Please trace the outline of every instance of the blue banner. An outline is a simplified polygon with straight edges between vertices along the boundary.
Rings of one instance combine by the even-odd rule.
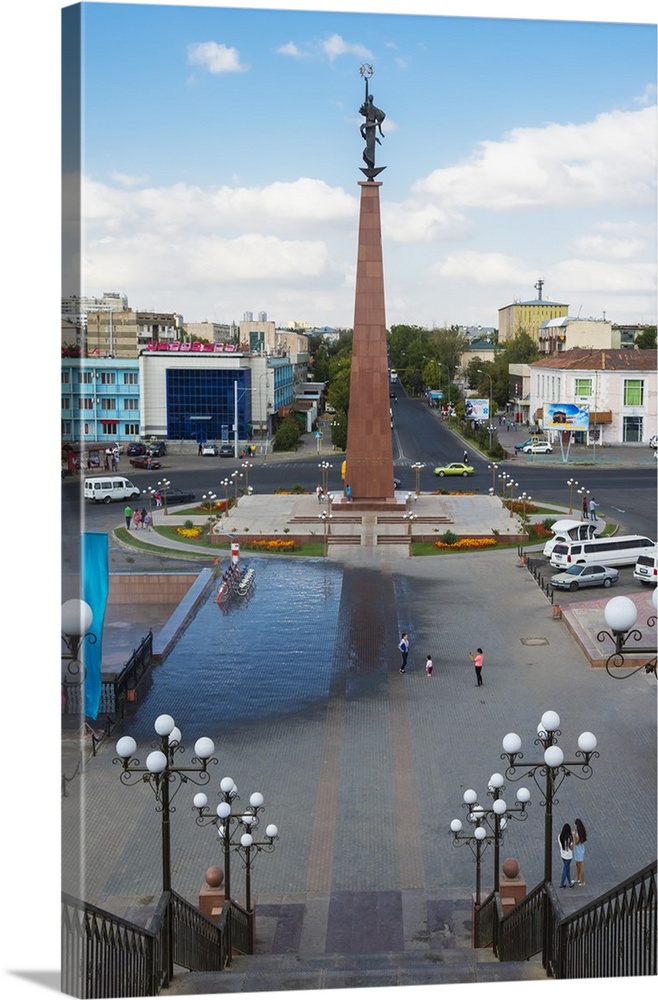
[[[85,691],[85,715],[96,720],[100,704],[101,690],[102,639],[105,613],[109,589],[108,533],[84,532],[82,536],[82,597],[91,607],[93,614],[92,632],[96,638],[95,642],[84,641],[82,648],[82,657],[86,668]]]

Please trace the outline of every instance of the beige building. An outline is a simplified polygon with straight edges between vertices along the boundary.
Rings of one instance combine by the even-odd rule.
[[[181,337],[180,318],[178,314],[164,314],[124,309],[87,313],[87,354],[105,357],[128,358],[137,357],[140,351],[146,348],[150,341],[179,341]]]
[[[539,332],[539,348],[542,353],[549,354],[564,352],[577,348],[590,349],[617,350],[622,347],[620,331],[614,328],[610,320],[584,319],[565,316],[545,321],[541,326]]]
[[[515,338],[520,332],[525,331],[538,343],[542,324],[549,320],[566,316],[568,311],[568,304],[554,302],[540,298],[528,301],[516,301],[509,305],[498,310],[499,316],[498,327],[499,335],[498,339],[501,344]]]

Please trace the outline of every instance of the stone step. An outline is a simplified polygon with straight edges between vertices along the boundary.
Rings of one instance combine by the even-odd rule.
[[[219,972],[188,972],[178,969],[170,985],[161,991],[160,995],[222,994],[302,990],[372,988],[393,986],[435,985],[545,980],[546,974],[538,958],[525,962],[503,963],[497,961],[488,949],[475,950],[458,948],[435,951],[419,951],[345,956],[336,954],[314,956],[278,955],[235,956],[228,968]]]

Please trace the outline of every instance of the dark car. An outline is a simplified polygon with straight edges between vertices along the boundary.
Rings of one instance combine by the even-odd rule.
[[[146,454],[146,447],[144,444],[137,442],[132,442],[128,444],[127,451],[128,456],[140,456]]]
[[[156,441],[149,444],[146,450],[147,454],[152,457],[163,457],[166,453],[166,443],[163,441]]]
[[[142,469],[153,470],[161,469],[161,463],[153,458],[149,455],[140,455],[130,459],[130,463],[133,467]]]
[[[174,487],[169,487],[166,492],[167,500],[167,505],[173,505],[193,502],[195,499],[195,492],[184,490]]]
[[[234,445],[232,444],[224,444],[220,446],[219,455],[221,457],[227,457],[234,458],[235,454]]]

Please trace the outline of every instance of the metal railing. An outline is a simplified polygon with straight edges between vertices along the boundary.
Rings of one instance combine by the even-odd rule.
[[[119,675],[112,680],[102,680],[99,714],[115,714],[124,717],[126,703],[131,700],[130,692],[136,690],[143,676],[151,664],[153,652],[153,631],[149,632],[133,652]],[[82,685],[64,684],[63,689],[66,700],[64,713],[80,716],[84,716],[84,689]]]
[[[564,914],[554,887],[549,883],[541,883],[504,917],[493,930],[494,952],[501,961],[524,961],[541,952],[543,965],[548,975],[556,979],[646,976],[657,974],[657,904],[656,883],[657,865],[654,861],[616,887],[570,915]]]
[[[251,915],[233,903],[226,905],[216,925],[175,892],[162,894],[148,930],[129,921],[63,893],[61,929],[61,993],[81,998],[154,997],[169,983],[169,969],[173,963],[190,970],[201,971],[221,970],[230,963],[233,950],[246,952],[253,935]]]

